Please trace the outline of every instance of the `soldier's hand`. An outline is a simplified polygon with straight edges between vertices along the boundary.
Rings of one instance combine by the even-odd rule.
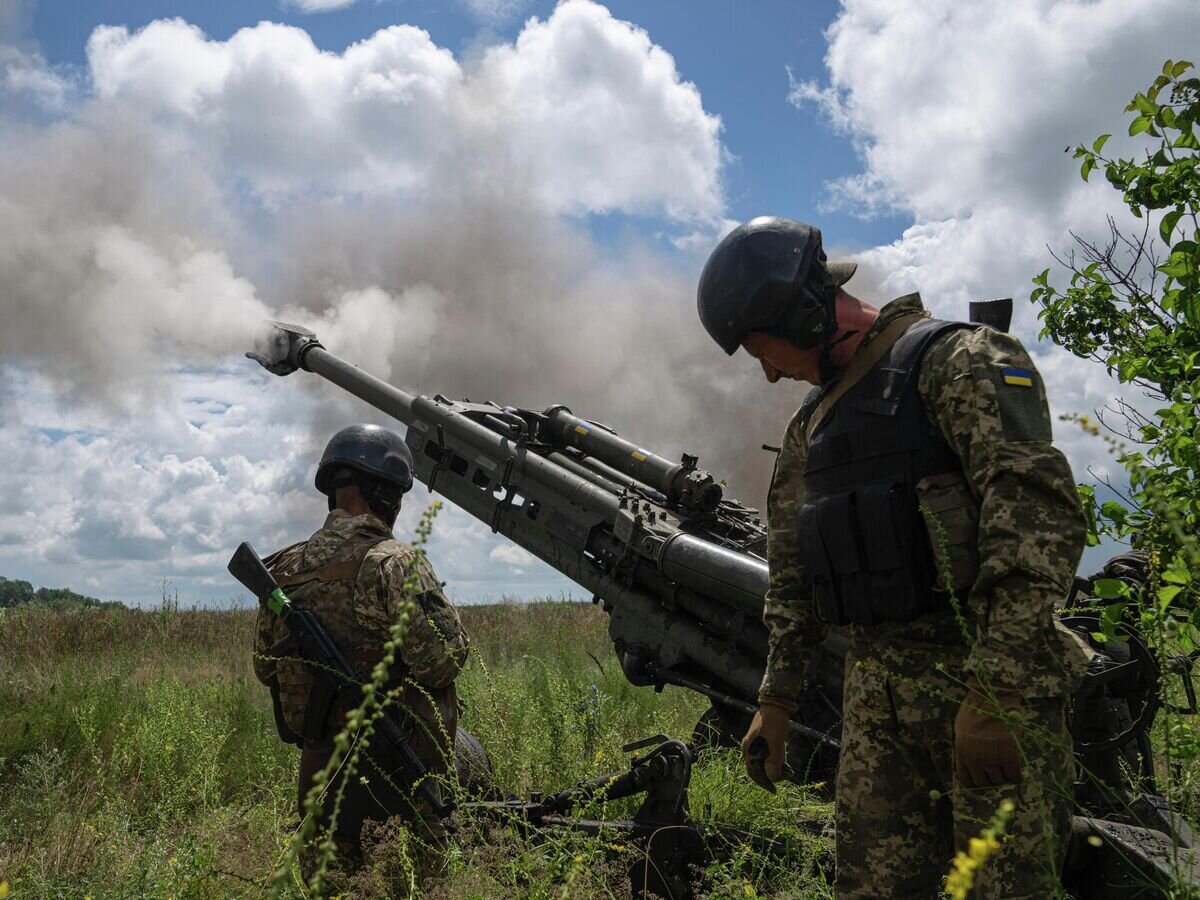
[[[1021,783],[1022,778],[1019,749],[1016,736],[1021,724],[1021,699],[1014,691],[1003,689],[983,690],[973,676],[968,682],[968,693],[959,709],[955,721],[955,742],[954,749],[956,777],[961,786],[975,788]]]
[[[743,757],[749,777],[761,787],[771,792],[775,791],[774,783],[784,778],[788,723],[790,717],[798,708],[796,703],[772,696],[760,696],[758,709],[742,742]]]

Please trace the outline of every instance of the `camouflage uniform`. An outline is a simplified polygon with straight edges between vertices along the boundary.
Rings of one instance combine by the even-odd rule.
[[[295,604],[315,611],[335,644],[358,671],[367,677],[380,659],[392,625],[403,615],[407,595],[415,598],[386,686],[414,722],[411,749],[434,774],[444,773],[451,762],[458,714],[454,680],[465,661],[469,641],[426,557],[407,545],[392,539],[389,527],[374,515],[351,516],[341,510],[333,510],[320,530],[305,542],[280,550],[265,561]],[[347,786],[334,835],[343,863],[352,868],[360,858],[359,831],[365,820],[382,821],[399,814],[413,828],[415,836],[434,853],[419,861],[432,866],[446,843],[445,825],[426,805],[412,796],[409,787],[389,777],[393,769],[382,748],[375,748]],[[270,611],[261,607],[257,618],[254,665],[258,680],[277,689],[285,725],[299,736],[305,725],[305,704],[313,681],[310,665],[299,658],[271,657],[270,647],[288,633],[282,622]],[[339,693],[321,737],[304,739],[298,795],[300,813],[313,776],[328,760],[345,712],[358,706],[363,696],[357,689]],[[335,777],[325,794],[330,809],[339,781]]]
[[[950,607],[909,621],[844,626],[851,643],[845,674],[843,742],[837,779],[838,896],[936,897],[954,852],[982,829],[1005,797],[1017,804],[1005,842],[975,879],[979,896],[1046,896],[1054,891],[1069,832],[1073,758],[1065,721],[1065,695],[1089,661],[1078,640],[1057,623],[1051,609],[1068,592],[1084,543],[1084,523],[1067,461],[1051,444],[1051,427],[1043,386],[1027,353],[1014,337],[984,327],[953,330],[936,338],[920,364],[917,389],[928,417],[960,460],[979,519],[976,541],[978,574],[967,591],[959,591],[962,623]],[[805,499],[806,405],[787,426],[768,499],[770,584],[763,617],[770,631],[769,659],[760,694],[790,699],[800,694],[810,653],[829,631],[802,590],[803,576],[795,524]],[[1018,691],[1031,721],[1019,736],[1024,783],[971,791],[954,784],[954,719],[972,673],[986,685]],[[856,354],[897,318],[923,313],[915,293],[888,304],[867,332]],[[1031,376],[1027,385],[1006,383],[1002,371],[1019,368]],[[960,510],[942,510],[947,531],[954,531]]]

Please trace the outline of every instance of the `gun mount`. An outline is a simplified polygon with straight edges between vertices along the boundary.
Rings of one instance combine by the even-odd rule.
[[[744,731],[754,710],[767,652],[767,632],[760,619],[769,576],[764,555],[767,532],[756,511],[724,496],[720,485],[687,453],[677,464],[617,435],[610,427],[578,417],[562,405],[540,411],[409,394],[360,370],[327,351],[307,328],[276,323],[266,346],[246,355],[280,376],[302,369],[320,376],[405,424],[418,480],[588,590],[609,615],[609,633],[625,676],[636,686],[677,685],[707,696],[713,705],[697,725],[696,740],[731,745]],[[1153,653],[1132,634],[1106,646],[1072,702],[1072,731],[1083,776],[1076,787],[1077,813],[1064,883],[1090,897],[1166,896],[1174,884],[1200,885],[1195,835],[1157,793],[1147,733],[1157,710],[1159,667]],[[788,764],[800,780],[826,780],[835,772],[841,721],[843,639],[835,629],[811,661],[806,690],[791,721]],[[634,764],[640,775],[596,780],[659,796],[686,798],[687,777],[667,777],[692,763],[676,741]],[[566,795],[579,800],[590,788],[585,784],[552,800],[508,801],[500,805],[536,825],[565,824]],[[697,844],[663,849],[659,863],[674,874],[661,883],[642,883],[641,889],[679,897],[679,861],[689,859]],[[1064,623],[1087,636],[1098,629],[1100,609],[1064,612]],[[1167,668],[1183,677],[1192,715],[1196,712],[1190,661],[1168,660]],[[658,801],[638,813],[649,821],[662,812]],[[637,782],[661,770],[662,779]]]
[[[634,897],[655,896],[679,899],[691,897],[696,873],[710,860],[740,846],[750,845],[759,853],[780,854],[787,848],[784,839],[699,824],[690,817],[687,792],[696,748],[660,734],[622,747],[623,752],[632,753],[652,747],[646,754],[631,759],[629,769],[592,779],[553,794],[536,794],[527,800],[477,801],[464,804],[465,808],[530,829],[562,828],[594,835],[608,834],[624,838],[640,850],[628,867]],[[638,796],[643,798],[631,820],[601,820],[572,817],[571,812],[591,801],[611,801]]]

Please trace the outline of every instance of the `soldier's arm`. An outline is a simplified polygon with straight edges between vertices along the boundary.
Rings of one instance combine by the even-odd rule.
[[[453,682],[466,661],[469,640],[456,611],[444,594],[441,583],[424,555],[414,553],[409,559],[391,556],[381,568],[390,620],[394,622],[410,598],[412,603],[400,653],[401,658],[417,682],[432,688],[444,688]]]
[[[759,694],[793,700],[800,693],[809,659],[815,647],[825,636],[827,630],[816,618],[811,598],[803,596],[801,588],[802,572],[797,531],[798,512],[805,498],[803,478],[806,457],[798,414],[785,430],[768,497],[768,559],[770,574],[769,588],[765,596],[763,620],[769,631],[768,661]]]
[[[1062,648],[1053,625],[1052,606],[1068,592],[1085,541],[1085,525],[1068,461],[1051,443],[1051,424],[1044,386],[1029,355],[1015,337],[985,328],[952,332],[930,349],[921,367],[919,389],[929,414],[960,458],[970,486],[981,506],[978,539],[980,572],[966,600],[978,623],[978,634],[967,659],[968,671],[1000,685],[1018,688],[1027,696],[1052,696],[1062,693]]]

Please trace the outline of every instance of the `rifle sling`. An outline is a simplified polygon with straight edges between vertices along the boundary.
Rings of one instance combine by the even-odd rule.
[[[929,317],[929,312],[922,312],[899,317],[891,323],[854,355],[840,378],[822,398],[806,424],[805,431],[805,446],[810,445],[814,434],[838,400],[869,372],[873,369],[907,330],[918,321]]]

